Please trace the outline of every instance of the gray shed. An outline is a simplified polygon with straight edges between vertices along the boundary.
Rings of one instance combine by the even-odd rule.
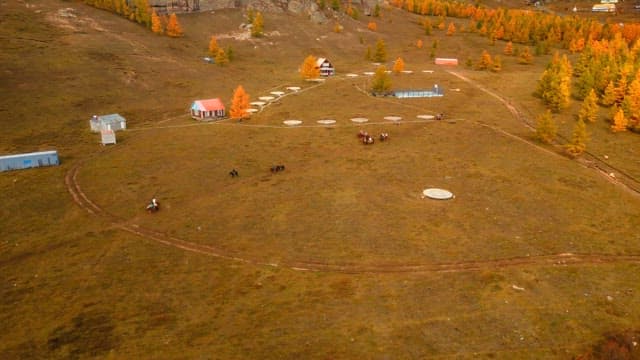
[[[59,161],[57,151],[44,151],[42,152],[37,152],[20,154],[0,156],[0,171],[4,171],[22,169],[45,166],[59,165]]]
[[[90,126],[92,132],[99,132],[103,129],[110,129],[114,131],[122,130],[126,130],[126,119],[120,115],[116,113],[117,114],[99,115],[94,115],[90,120]]]

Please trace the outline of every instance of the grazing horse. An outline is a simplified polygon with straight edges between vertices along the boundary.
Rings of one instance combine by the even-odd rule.
[[[275,165],[277,166],[272,166],[270,170],[271,170],[272,173],[280,172],[285,170],[285,166],[283,165]]]
[[[368,132],[364,131],[365,130],[360,130],[358,134],[358,137],[361,138],[367,138],[365,137],[369,136]]]
[[[239,174],[236,169],[233,169],[233,170],[229,172],[229,174],[231,177],[235,177],[239,176]]]
[[[384,141],[388,140],[389,134],[385,132],[381,133],[379,137],[380,141]]]
[[[160,209],[160,205],[158,201],[154,198],[153,198],[146,208],[147,212],[152,213],[156,212]]]
[[[367,145],[370,144],[374,144],[374,138],[372,136],[368,135],[362,138],[363,144]]]
[[[444,118],[444,113],[440,113],[436,115],[435,118],[437,120],[443,120]]]

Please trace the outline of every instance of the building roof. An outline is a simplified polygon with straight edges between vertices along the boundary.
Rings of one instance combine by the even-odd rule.
[[[113,123],[126,122],[126,119],[120,115],[116,113],[112,114],[104,115],[101,115],[97,116],[98,121],[99,121],[104,124],[109,124]]]
[[[16,154],[6,155],[0,156],[0,159],[4,159],[19,158],[24,157],[41,156],[56,155],[57,157],[57,151],[53,150],[49,151],[34,152],[28,153]]]
[[[224,110],[225,108],[223,102],[218,98],[213,98],[215,99],[210,99],[196,100],[192,105],[191,109],[199,111],[207,111]]]
[[[325,58],[317,58],[316,65],[319,66],[326,62],[327,62],[329,61]]]

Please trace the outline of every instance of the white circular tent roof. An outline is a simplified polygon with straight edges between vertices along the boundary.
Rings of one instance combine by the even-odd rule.
[[[424,196],[432,199],[443,200],[451,199],[455,196],[449,191],[443,189],[435,188],[424,189],[423,194]]]
[[[327,125],[331,124],[335,124],[336,122],[336,120],[330,119],[325,119],[321,120],[316,121],[321,124]]]
[[[302,124],[302,121],[300,120],[284,120],[283,123],[290,126],[294,126]]]
[[[366,118],[361,117],[357,117],[355,118],[351,118],[351,121],[357,123],[363,123],[368,121],[368,119]]]
[[[433,119],[434,119],[434,116],[433,115],[429,115],[426,114],[422,115],[417,115],[417,118],[422,119],[428,120]]]

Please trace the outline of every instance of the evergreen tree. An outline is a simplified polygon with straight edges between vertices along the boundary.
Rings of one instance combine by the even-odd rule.
[[[317,64],[317,58],[312,55],[310,55],[305,58],[300,68],[300,72],[303,79],[317,79],[320,75],[320,70]]]
[[[540,141],[544,143],[551,144],[555,140],[557,133],[557,126],[554,121],[550,110],[547,110],[545,113],[541,114],[537,117],[536,126],[536,138]]]
[[[613,112],[613,123],[610,129],[614,132],[620,132],[625,131],[627,130],[628,122],[626,117],[625,116],[623,109],[622,109],[616,105],[613,109],[612,114]]]
[[[578,120],[573,130],[572,136],[571,140],[565,147],[568,153],[573,156],[577,156],[583,153],[586,149],[586,145],[589,136],[585,124],[582,120]]]
[[[371,91],[375,94],[383,94],[391,90],[392,85],[391,80],[389,76],[386,71],[386,68],[383,66],[379,66],[376,70],[372,82]]]
[[[402,72],[404,69],[405,64],[402,58],[398,57],[394,63],[394,65],[392,69],[393,72],[397,74],[398,73]]]
[[[249,100],[249,96],[241,85],[238,85],[234,92],[232,103],[230,111],[230,115],[232,119],[242,119],[248,116]]]
[[[254,19],[253,19],[251,31],[251,36],[255,37],[259,37],[263,36],[264,28],[264,21],[263,16],[261,12],[257,12]]]
[[[169,18],[169,19],[166,30],[166,34],[171,37],[179,37],[183,35],[183,32],[181,27],[178,21],[177,17],[175,13],[172,13]]]
[[[584,100],[578,115],[578,118],[586,123],[587,122],[594,123],[597,119],[598,112],[597,97],[595,92],[592,88],[587,96]]]
[[[374,61],[377,62],[382,63],[386,61],[386,57],[387,55],[384,41],[382,39],[378,39],[378,40],[376,44],[376,48],[374,56]]]

